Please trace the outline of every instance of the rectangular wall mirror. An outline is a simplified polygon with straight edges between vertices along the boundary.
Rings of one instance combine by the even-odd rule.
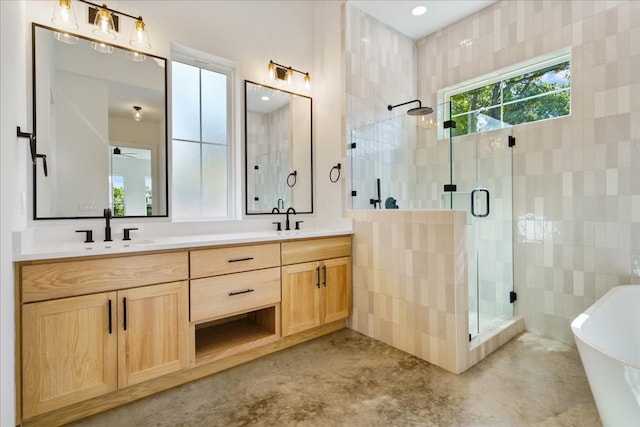
[[[292,206],[298,213],[313,213],[313,170],[312,147],[312,98],[245,80],[245,202],[246,214],[269,214],[277,207],[282,213]]]
[[[167,216],[167,117],[166,94],[166,59],[133,51],[74,35],[63,36],[54,29],[33,23],[33,82],[34,116],[37,152],[46,155],[48,173],[46,177],[39,158],[34,166],[34,219],[54,219],[102,217],[104,208],[111,208],[115,217]]]

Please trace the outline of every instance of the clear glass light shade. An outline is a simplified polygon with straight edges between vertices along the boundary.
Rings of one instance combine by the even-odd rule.
[[[276,72],[275,65],[272,60],[269,64],[268,67],[269,79],[271,80],[275,80],[276,78]]]
[[[63,43],[70,44],[77,44],[79,40],[78,37],[68,33],[58,32],[54,32],[53,37],[57,40]]]
[[[130,44],[131,46],[137,49],[150,49],[151,47],[150,40],[143,21],[141,16],[135,21],[134,28],[131,33]]]
[[[146,60],[146,55],[142,53],[133,51],[130,51],[126,53],[126,57],[131,60],[137,62],[142,62]]]
[[[68,30],[76,30],[79,28],[75,12],[71,6],[71,0],[60,0],[55,3],[54,11],[53,16],[51,20],[55,25],[61,29]]]
[[[291,85],[292,84],[293,76],[293,72],[291,68],[288,68],[285,75],[285,79],[287,83],[287,84]]]
[[[105,53],[108,54],[112,53],[114,49],[113,46],[100,42],[92,42],[91,44],[93,49],[101,53]]]
[[[133,119],[137,122],[141,121],[143,117],[143,113],[141,107],[137,106],[134,106],[133,109],[132,113]]]
[[[113,18],[112,12],[107,9],[104,4],[103,7],[98,9],[94,22],[95,27],[92,33],[100,38],[113,40],[116,39],[116,33]]]
[[[304,77],[304,85],[306,90],[310,90],[311,84],[311,79],[309,73],[306,73]]]

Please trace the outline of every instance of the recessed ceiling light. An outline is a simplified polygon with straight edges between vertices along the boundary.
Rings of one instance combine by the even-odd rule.
[[[416,16],[420,16],[426,13],[427,10],[425,6],[416,6],[412,11],[412,15]]]
[[[269,97],[265,95],[266,96],[262,96],[261,99],[261,100],[266,101],[268,101],[270,98]]]

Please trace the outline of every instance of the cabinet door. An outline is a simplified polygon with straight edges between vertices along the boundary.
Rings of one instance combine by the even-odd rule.
[[[317,262],[297,264],[282,267],[282,335],[286,336],[321,325],[320,310],[320,292],[318,288],[320,285],[320,264]]]
[[[184,281],[130,289],[118,292],[118,387],[121,388],[186,368],[188,364],[188,282]]]
[[[351,307],[351,289],[352,285],[351,262],[351,257],[344,257],[342,258],[331,259],[323,262],[323,284],[322,288],[323,298],[323,323],[327,323],[346,318],[350,315]]]
[[[25,304],[22,311],[23,316],[22,329],[23,336],[22,351],[23,404],[23,417],[27,418],[110,392],[117,388],[117,338],[115,320],[115,312],[116,292],[110,292],[35,303]]]

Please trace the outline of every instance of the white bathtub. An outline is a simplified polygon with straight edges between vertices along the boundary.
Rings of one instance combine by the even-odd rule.
[[[636,427],[640,426],[640,285],[627,285],[613,288],[571,323],[571,327],[576,340],[579,353],[603,424],[614,427],[631,426]]]

